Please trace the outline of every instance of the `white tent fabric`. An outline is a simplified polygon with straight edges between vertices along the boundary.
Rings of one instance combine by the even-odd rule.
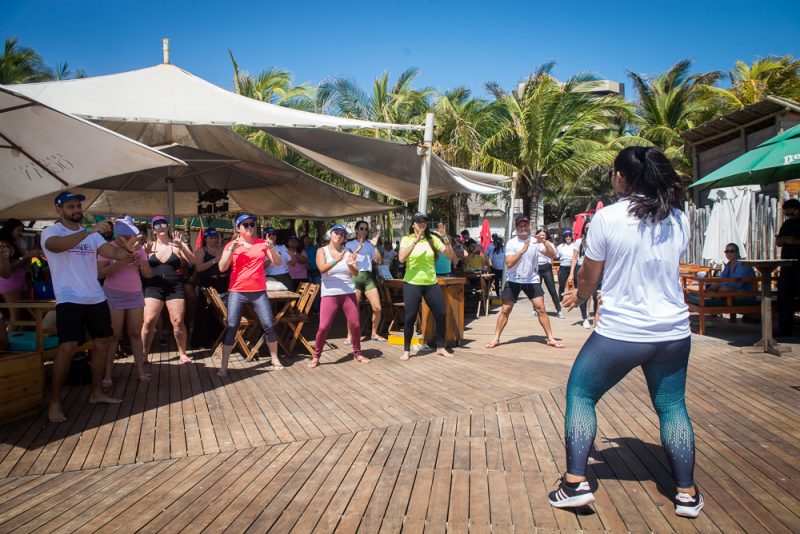
[[[423,129],[423,126],[396,125],[323,115],[292,109],[254,100],[223,89],[172,64],[162,64],[151,67],[117,74],[69,80],[17,85],[19,92],[60,110],[64,110],[90,120],[152,122],[179,124],[202,124],[226,126],[239,125],[258,127],[278,126],[297,127],[317,127],[355,129],[361,128],[380,129]]]
[[[451,167],[461,175],[474,182],[484,183],[483,184],[496,186],[503,182],[509,182],[512,177],[495,174],[477,171],[456,167]]]
[[[707,197],[714,202],[706,231],[702,254],[703,258],[723,265],[727,260],[724,256],[724,248],[729,243],[738,244],[742,258],[747,258],[747,238],[750,221],[750,207],[753,191],[759,191],[761,186],[737,186],[733,187],[712,189]]]
[[[53,198],[57,191],[77,186],[100,178],[157,167],[172,168],[184,165],[182,161],[82,119],[57,111],[4,86],[0,86],[0,186],[3,192],[0,196],[0,211],[32,198],[46,195],[49,200],[48,213],[54,217]]]
[[[301,128],[263,128],[266,132],[299,153],[337,173],[370,189],[403,201],[416,200],[419,194],[420,160],[416,145],[400,142],[382,140],[326,130]],[[460,192],[490,194],[501,192],[502,188],[472,180],[448,165],[440,158],[433,154],[429,182],[429,197]]]

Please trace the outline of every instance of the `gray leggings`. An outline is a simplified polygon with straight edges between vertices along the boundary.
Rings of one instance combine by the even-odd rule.
[[[228,293],[227,314],[227,328],[223,344],[226,345],[233,345],[235,340],[236,333],[240,324],[243,311],[245,304],[249,303],[252,307],[258,317],[266,338],[268,342],[274,342],[278,340],[274,329],[272,312],[268,297],[265,291],[245,292],[231,291]]]

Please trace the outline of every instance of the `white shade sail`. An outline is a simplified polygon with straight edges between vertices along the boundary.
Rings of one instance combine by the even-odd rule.
[[[403,142],[389,141],[320,129],[294,128],[263,128],[266,132],[299,153],[339,174],[373,190],[403,201],[416,200],[419,194],[420,168],[420,157],[417,152],[417,146]],[[430,197],[461,192],[470,193],[493,194],[503,191],[501,188],[472,180],[448,165],[440,158],[434,154],[432,158],[428,193]]]
[[[116,74],[69,80],[18,85],[20,92],[56,108],[90,120],[150,122],[158,122],[175,124],[240,125],[259,127],[271,126],[344,128],[349,129],[422,129],[422,126],[396,125],[317,114],[275,105],[241,96],[221,88],[172,64],[160,64],[155,66]]]
[[[55,110],[19,93],[7,86],[0,86],[0,189],[0,211],[30,199],[46,195],[49,200],[48,216],[54,217],[53,198],[58,191],[78,186],[97,179],[156,167],[171,168],[184,165],[182,161],[79,118]]]

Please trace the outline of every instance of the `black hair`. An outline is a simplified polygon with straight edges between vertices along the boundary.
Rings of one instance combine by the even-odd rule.
[[[800,209],[800,201],[794,198],[790,198],[783,203],[782,208],[799,209]]]
[[[683,184],[674,169],[671,163],[662,150],[656,147],[637,147],[625,147],[616,157],[614,163],[614,170],[619,172],[623,177],[628,188],[626,192],[631,203],[629,212],[639,220],[650,219],[654,221],[660,221],[669,216],[673,209],[681,210],[685,194]]]
[[[24,254],[13,237],[13,232],[16,228],[25,227],[21,220],[13,218],[10,218],[5,222],[0,230],[0,241],[7,242],[12,249],[12,254],[10,259],[20,259]]]
[[[581,243],[579,247],[579,257],[584,256],[585,252],[586,242],[586,238],[588,237],[589,225],[588,221],[583,228],[581,239]]]
[[[740,250],[739,246],[735,243],[728,243],[725,247],[725,249],[731,247],[735,249],[737,257],[740,256]]]
[[[545,227],[541,227],[532,235],[535,235],[543,232],[545,235],[545,239],[546,241],[550,241],[550,236],[546,228]]]
[[[434,254],[434,261],[438,260],[439,254],[438,249],[434,246],[433,241],[433,236],[441,238],[437,233],[431,231],[427,225],[424,232],[425,239],[432,250]],[[409,229],[408,236],[416,236],[415,231],[413,225]]]
[[[504,252],[504,242],[503,238],[498,235],[496,235],[493,239],[492,241],[494,245],[494,252],[495,254]]]
[[[367,226],[367,232],[369,232],[369,229],[370,227],[368,222],[364,220],[360,220],[355,223],[355,227],[353,228],[357,229],[359,225],[363,223],[364,224]]]

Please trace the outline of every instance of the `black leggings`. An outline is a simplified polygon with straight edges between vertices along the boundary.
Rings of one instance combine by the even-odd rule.
[[[438,284],[426,285],[416,285],[404,282],[403,287],[403,298],[405,305],[404,340],[404,350],[409,352],[411,342],[414,332],[414,324],[423,298],[433,314],[435,327],[436,343],[435,348],[445,347],[446,320],[444,297]]]
[[[493,267],[492,271],[494,275],[493,282],[497,295],[500,295],[502,279],[504,270],[500,269],[494,269]]]
[[[558,275],[559,287],[559,297],[562,298],[566,287],[567,280],[571,271],[571,265],[565,266],[562,265],[559,269]]]
[[[588,318],[587,307],[588,300],[579,306],[583,320],[586,320]],[[574,287],[578,289],[578,278],[581,265],[576,263],[574,278],[573,276]],[[591,296],[594,311],[598,310],[597,309],[597,290]]]
[[[559,295],[556,289],[555,283],[552,270],[552,265],[549,263],[539,265],[538,271],[540,279],[540,283],[544,285],[547,289],[555,306],[557,312],[561,310],[560,300]]]

